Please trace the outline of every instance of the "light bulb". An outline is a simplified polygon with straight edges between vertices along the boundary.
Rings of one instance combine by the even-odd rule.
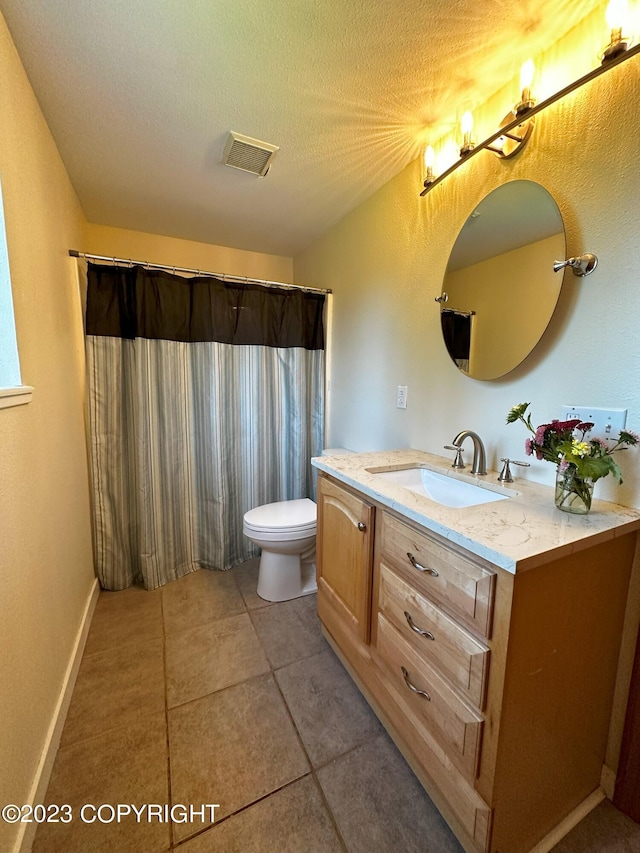
[[[425,150],[424,155],[424,163],[427,170],[433,167],[435,158],[434,150],[432,146],[428,145]]]
[[[516,115],[519,116],[527,112],[534,106],[535,102],[532,97],[530,88],[532,83],[535,71],[535,67],[532,59],[528,59],[521,67],[520,77],[521,97],[519,102],[515,108]]]
[[[471,111],[467,110],[461,117],[460,125],[463,135],[463,144],[459,152],[461,156],[466,156],[474,149],[475,144],[472,140],[471,134],[473,129],[473,117]]]
[[[610,0],[605,15],[607,24],[610,30],[610,41],[603,53],[602,58],[603,64],[616,57],[628,49],[627,41],[623,33],[623,29],[627,26],[628,20],[628,7],[627,0]]]
[[[522,64],[520,75],[520,87],[523,91],[530,89],[533,79],[535,71],[535,67],[532,59],[529,59]]]
[[[605,13],[606,21],[608,26],[611,31],[621,30],[626,26],[628,17],[628,5],[627,0],[610,0]]]
[[[435,178],[433,168],[435,157],[434,148],[430,145],[428,145],[424,152],[425,179],[424,182],[425,186],[433,182]]]

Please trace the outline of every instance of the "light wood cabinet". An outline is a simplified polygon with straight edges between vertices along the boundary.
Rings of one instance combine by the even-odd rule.
[[[435,604],[381,562],[379,567],[378,600],[379,609],[414,649],[439,669],[463,695],[479,708],[483,708],[489,656],[488,646],[481,642]]]
[[[478,853],[527,853],[599,787],[606,747],[628,584],[635,547],[636,533],[613,538],[513,575],[368,499],[324,474],[319,479],[318,563],[319,579],[318,608],[326,635],[466,850]]]
[[[317,538],[317,571],[319,616],[322,620],[328,610],[333,610],[346,629],[364,643],[368,642],[370,630],[370,597],[372,578],[371,570],[374,510],[371,504],[322,476],[318,484],[318,527],[328,534]]]

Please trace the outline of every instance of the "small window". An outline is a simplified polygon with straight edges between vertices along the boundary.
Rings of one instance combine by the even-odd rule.
[[[1,184],[0,186],[0,408],[17,405],[28,402],[31,398],[32,387],[22,386],[17,345],[7,244]]]

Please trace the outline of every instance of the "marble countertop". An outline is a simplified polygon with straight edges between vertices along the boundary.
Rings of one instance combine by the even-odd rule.
[[[515,477],[514,483],[503,486],[497,482],[497,472],[490,472],[483,477],[456,471],[451,467],[451,460],[422,451],[403,450],[316,457],[311,462],[317,469],[352,487],[377,502],[506,570],[515,573],[640,529],[640,511],[595,499],[590,513],[584,517],[559,511],[554,504],[554,489]],[[461,480],[485,486],[491,490],[510,495],[509,499],[463,508],[447,507],[401,486],[376,477],[369,469],[397,470],[415,465],[422,466]]]

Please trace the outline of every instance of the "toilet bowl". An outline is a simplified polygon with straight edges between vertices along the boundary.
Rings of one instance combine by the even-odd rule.
[[[315,571],[315,547],[317,507],[312,500],[306,498],[295,500],[278,502],[260,506],[249,511],[244,515],[243,534],[262,549],[259,571],[257,593],[263,599],[274,602],[287,600],[312,593],[317,590]]]
[[[305,498],[266,504],[250,510],[243,516],[243,534],[262,549],[258,579],[257,594],[265,600],[273,602],[284,601],[317,592],[315,557],[317,506],[311,499]],[[323,455],[338,455],[352,452],[341,447],[323,451]]]

